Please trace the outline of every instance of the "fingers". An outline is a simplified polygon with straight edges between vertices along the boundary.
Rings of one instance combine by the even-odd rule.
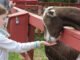
[[[58,44],[55,42],[53,42],[41,41],[41,45],[42,44],[46,46],[50,46]]]
[[[45,45],[48,46],[52,46],[56,44],[55,42],[50,43],[52,42],[48,43],[50,42],[45,42]]]

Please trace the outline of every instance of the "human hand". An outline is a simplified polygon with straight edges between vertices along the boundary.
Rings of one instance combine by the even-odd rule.
[[[47,46],[51,46],[57,44],[56,42],[53,42],[41,41],[41,44]]]

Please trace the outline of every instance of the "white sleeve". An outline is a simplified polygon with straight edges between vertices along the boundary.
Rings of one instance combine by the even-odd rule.
[[[20,53],[28,51],[35,48],[40,47],[40,41],[32,42],[24,43],[20,43],[13,40],[7,38],[3,35],[0,35],[0,48],[6,49],[7,50],[11,52],[22,52]]]

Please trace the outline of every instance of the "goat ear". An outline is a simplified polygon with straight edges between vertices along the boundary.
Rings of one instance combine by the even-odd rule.
[[[48,16],[52,17],[56,16],[56,14],[55,10],[49,10],[47,13]]]

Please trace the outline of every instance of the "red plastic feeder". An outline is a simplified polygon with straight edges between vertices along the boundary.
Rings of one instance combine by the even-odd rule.
[[[70,29],[66,28],[65,27],[64,32],[61,37],[61,41],[67,45],[79,51],[80,51],[80,31],[74,29]]]

